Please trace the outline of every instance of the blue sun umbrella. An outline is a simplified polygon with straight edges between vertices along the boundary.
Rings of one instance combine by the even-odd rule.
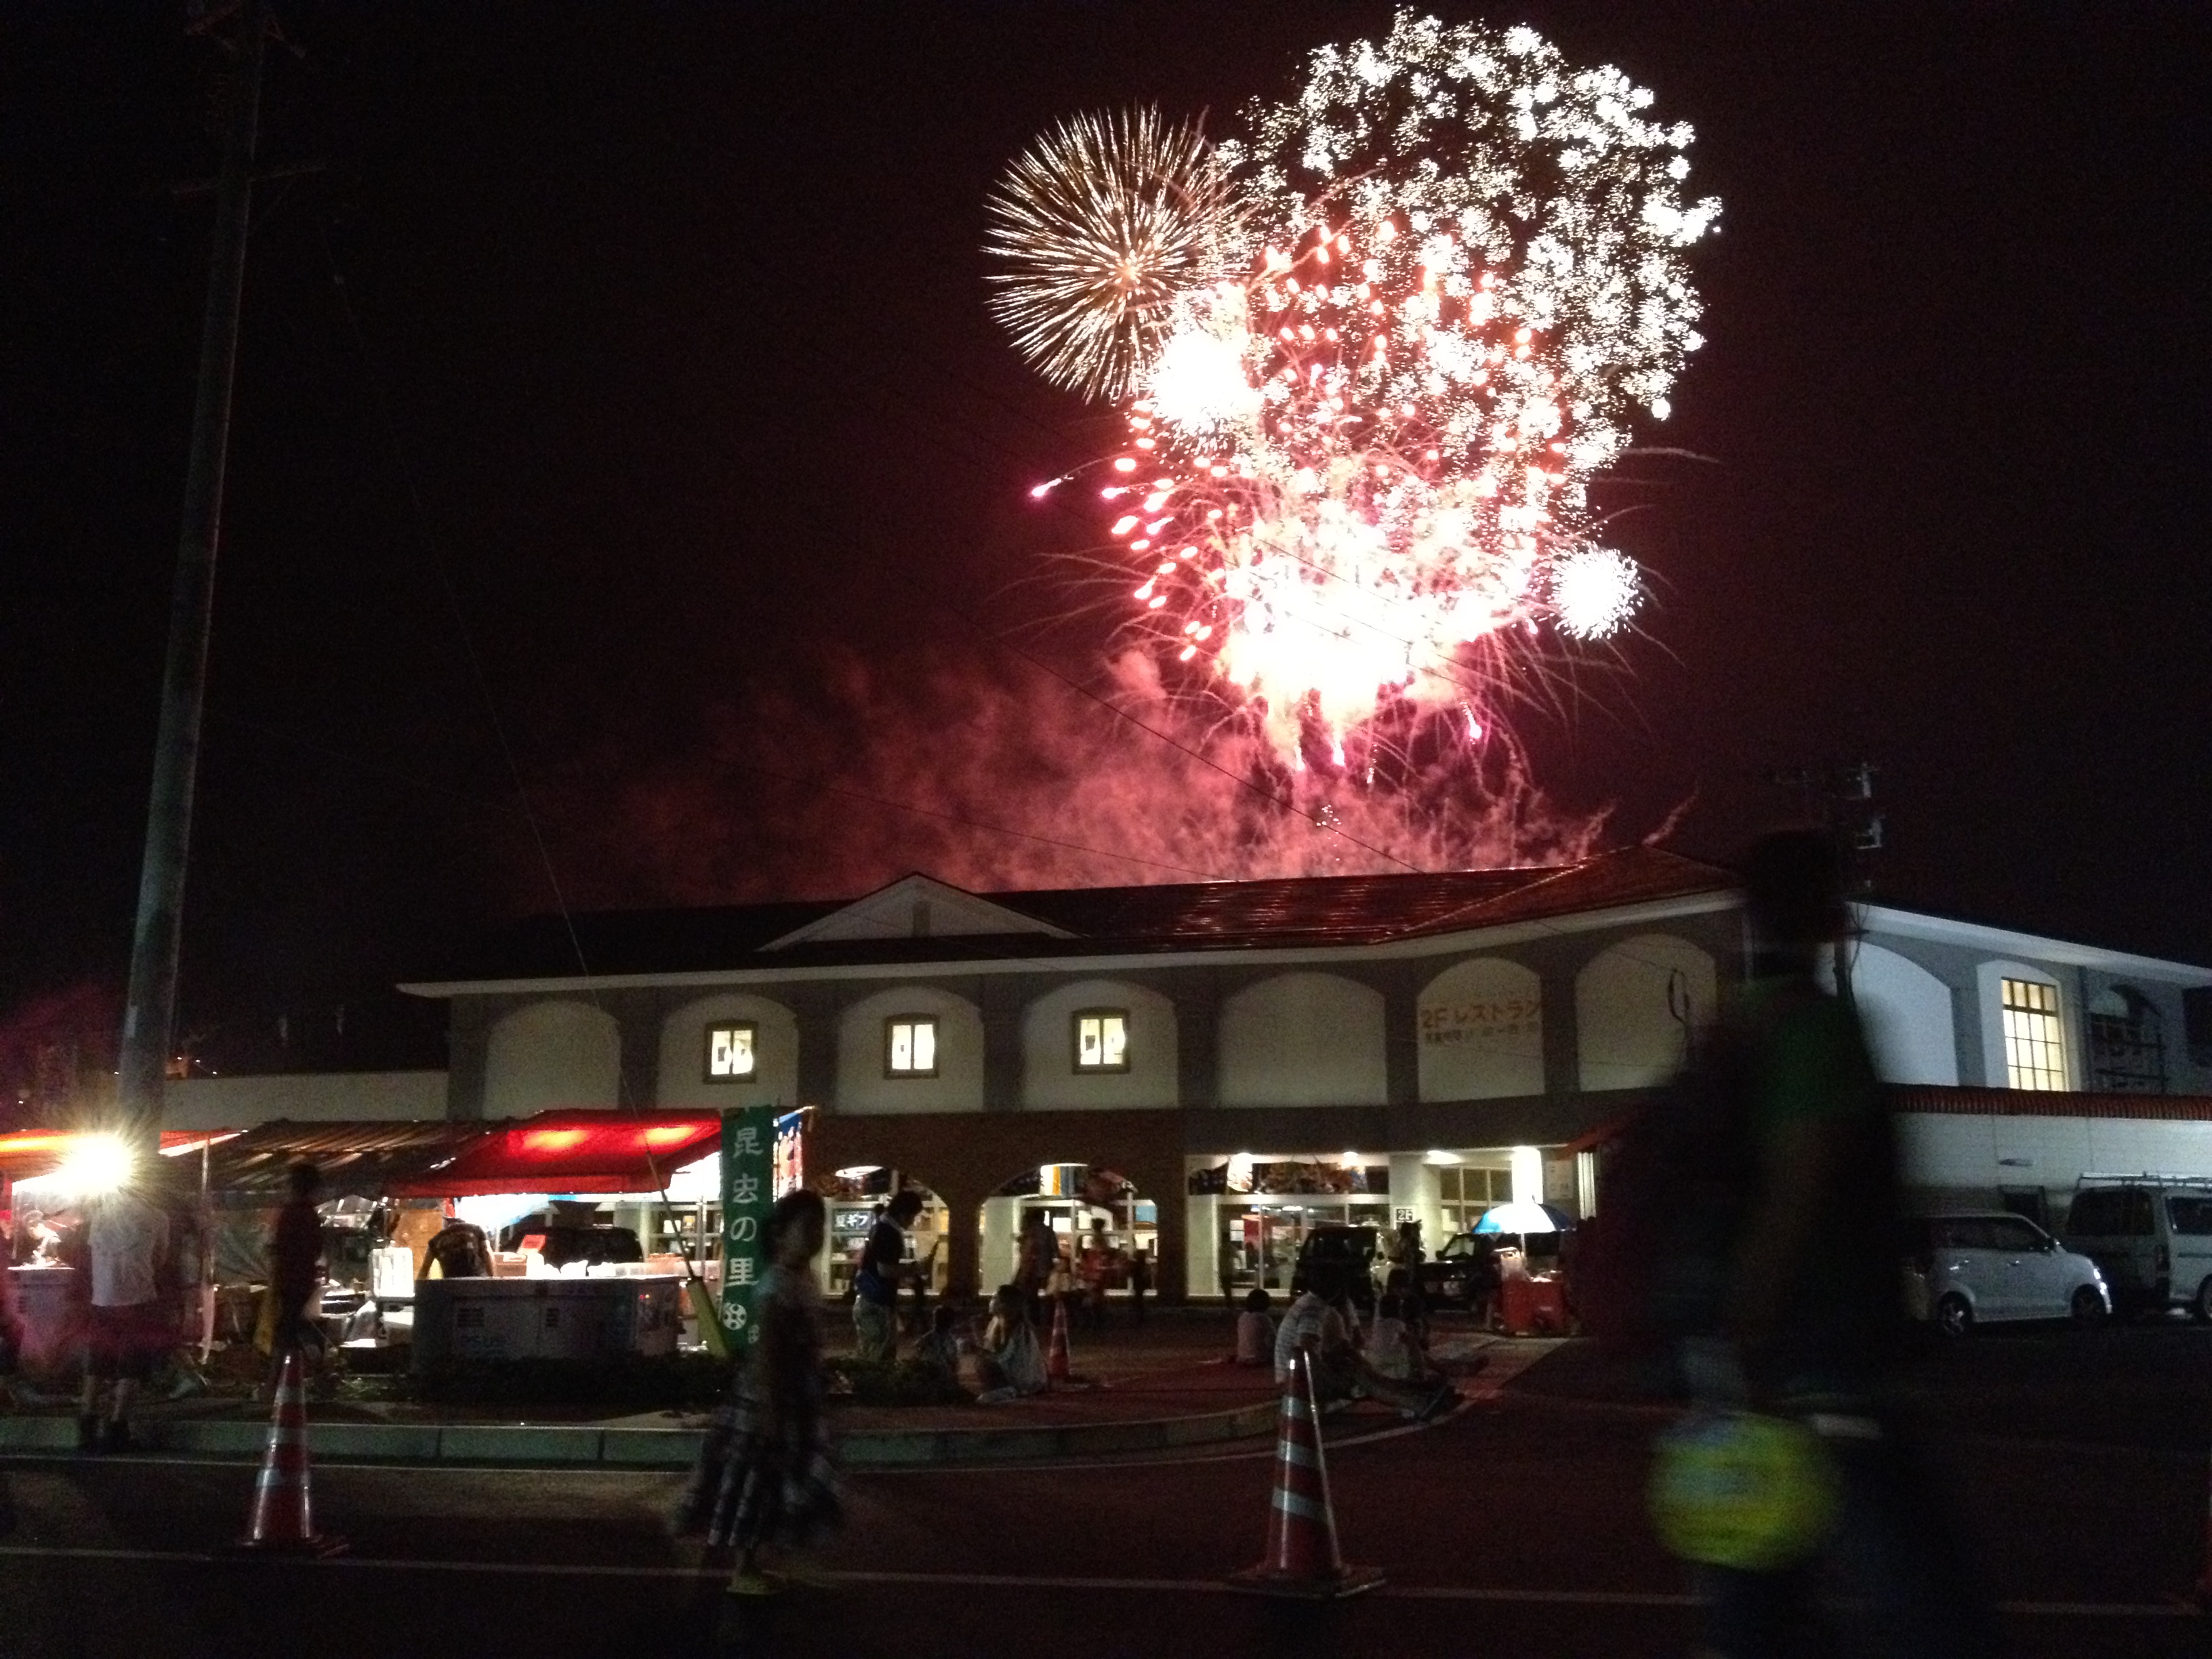
[[[1554,1206],[1528,1200],[1517,1200],[1492,1207],[1480,1217],[1473,1230],[1479,1234],[1526,1236],[1568,1231],[1574,1224],[1571,1218]]]

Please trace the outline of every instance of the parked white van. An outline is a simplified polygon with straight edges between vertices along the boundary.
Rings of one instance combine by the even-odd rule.
[[[2212,1180],[2147,1175],[2084,1175],[2079,1182],[2062,1233],[2067,1247],[2094,1260],[2112,1294],[2115,1307],[2157,1312],[2186,1305],[2199,1322],[2212,1322]]]

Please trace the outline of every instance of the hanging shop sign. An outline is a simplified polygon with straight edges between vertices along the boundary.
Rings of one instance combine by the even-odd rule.
[[[722,1236],[722,1277],[720,1318],[732,1351],[750,1346],[755,1334],[754,1297],[768,1264],[765,1255],[765,1224],[775,1195],[775,1154],[777,1127],[772,1108],[759,1105],[722,1113],[720,1161]]]
[[[804,1139],[805,1109],[786,1113],[774,1119],[773,1194],[778,1200],[805,1185]]]

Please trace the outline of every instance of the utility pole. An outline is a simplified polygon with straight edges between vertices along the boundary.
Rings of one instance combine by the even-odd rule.
[[[1875,780],[1878,769],[1863,758],[1838,766],[1812,765],[1767,771],[1764,782],[1797,793],[1805,823],[1826,830],[1834,840],[1846,869],[1847,900],[1855,907],[1871,891],[1873,882],[1869,855],[1883,848],[1886,821],[1876,807]],[[1848,1001],[1851,996],[1852,951],[1849,940],[1838,942],[1833,957],[1838,994]],[[1860,932],[1854,914],[1852,938]]]
[[[218,183],[209,280],[143,865],[120,1048],[118,1128],[134,1142],[149,1146],[158,1139],[175,1010],[180,937],[235,368],[261,86],[270,25],[266,0],[242,0]]]

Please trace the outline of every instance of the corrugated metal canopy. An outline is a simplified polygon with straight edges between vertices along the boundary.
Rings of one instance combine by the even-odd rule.
[[[314,1163],[323,1176],[322,1197],[379,1197],[449,1161],[501,1125],[484,1122],[421,1121],[296,1122],[279,1120],[257,1127],[215,1146],[209,1155],[209,1188],[218,1206],[257,1206],[280,1204],[286,1195],[289,1167],[301,1160]]]

